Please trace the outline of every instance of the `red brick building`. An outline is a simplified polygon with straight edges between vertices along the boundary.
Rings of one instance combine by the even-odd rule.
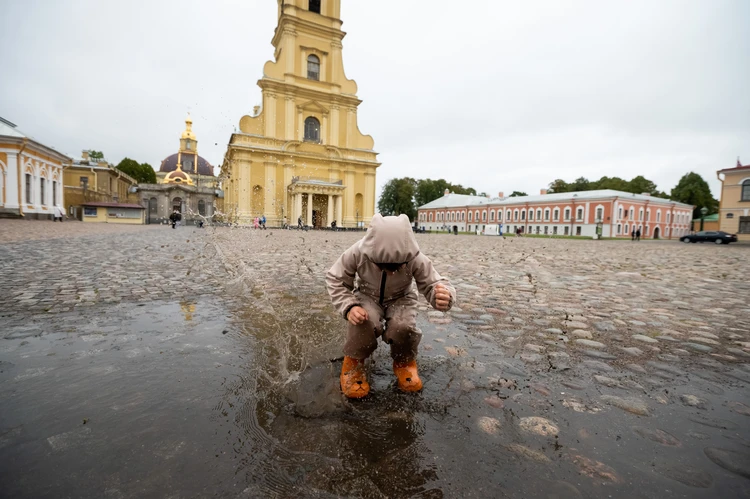
[[[513,233],[520,228],[522,232],[534,234],[594,236],[600,226],[602,237],[631,237],[632,232],[640,229],[642,238],[667,239],[677,238],[690,232],[693,206],[665,199],[613,190],[601,190],[548,194],[543,189],[539,195],[505,198],[501,192],[497,198],[453,194],[447,191],[444,196],[418,208],[418,225],[428,230],[457,230],[463,232],[479,232],[487,234]]]

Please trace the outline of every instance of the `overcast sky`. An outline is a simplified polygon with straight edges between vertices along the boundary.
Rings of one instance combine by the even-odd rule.
[[[519,190],[534,194],[555,179],[646,176],[667,193],[688,170],[702,174],[718,198],[716,170],[750,162],[750,2],[746,0],[496,1],[450,2],[446,0],[342,0],[345,72],[359,85],[359,128],[373,136],[381,165],[377,177],[378,189],[392,177],[440,178],[491,193]],[[0,25],[0,114],[25,132],[67,154],[79,156],[82,149],[102,150],[113,164],[127,156],[158,168],[162,159],[176,151],[187,111],[192,112],[201,155],[218,168],[231,135],[241,117],[261,102],[258,85],[264,63],[274,55],[270,43],[276,23],[275,0],[224,0],[200,1],[4,0]]]

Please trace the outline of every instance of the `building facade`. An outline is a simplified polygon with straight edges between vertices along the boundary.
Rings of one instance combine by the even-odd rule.
[[[328,226],[335,220],[340,227],[365,226],[374,215],[377,160],[373,139],[359,131],[357,120],[358,97],[356,83],[346,77],[343,66],[342,41],[345,35],[340,18],[340,0],[278,0],[278,25],[273,36],[274,60],[265,64],[263,78],[258,81],[262,94],[262,108],[257,106],[252,115],[240,118],[239,130],[231,136],[221,169],[226,194],[225,211],[235,213],[238,223],[250,223],[253,217],[265,215],[269,224],[281,224],[284,218],[293,224],[299,219],[309,226]]]
[[[213,166],[205,159],[198,155],[198,140],[192,129],[193,122],[189,114],[185,121],[185,130],[181,133],[178,152],[170,155],[162,161],[158,173],[156,171],[157,183],[178,183],[184,181],[185,177],[174,173],[179,170],[186,174],[190,184],[198,187],[219,188],[218,181],[215,175]]]
[[[63,188],[63,163],[70,161],[69,157],[33,139],[19,130],[16,125],[0,117],[0,217],[40,219],[54,219],[54,206],[63,207],[65,198]]]
[[[84,202],[82,221],[86,222],[124,224],[134,224],[136,225],[145,223],[144,207],[139,204],[131,203],[99,202]]]
[[[548,194],[543,189],[539,195],[505,198],[501,192],[496,198],[452,194],[447,191],[444,196],[420,207],[418,211],[418,225],[428,230],[443,230],[486,233],[513,233],[518,229],[527,234],[571,236],[630,237],[634,231],[640,230],[642,238],[667,239],[677,238],[690,232],[693,206],[665,199],[611,190],[603,190]]]
[[[701,230],[706,231],[720,231],[719,217],[719,213],[716,214],[708,215],[702,218],[704,219],[698,218],[692,220],[692,228],[693,232],[697,232]],[[701,225],[704,227],[701,229]]]
[[[736,167],[718,171],[717,176],[722,183],[719,214],[719,230],[737,235],[739,241],[750,241],[750,165],[742,165],[738,158]]]
[[[170,214],[177,210],[181,215],[184,223],[191,224],[202,221],[207,223],[211,221],[216,213],[216,200],[221,196],[221,191],[211,187],[200,187],[183,182],[168,182],[159,184],[138,184],[139,203],[146,209],[145,220],[146,224],[163,223],[168,223]]]
[[[64,164],[64,175],[65,207],[67,215],[83,221],[84,213],[84,204],[89,203],[134,203],[138,201],[138,197],[134,193],[137,181],[125,173],[117,169],[105,160],[90,158],[88,151],[82,151],[82,158],[70,160]]]
[[[181,133],[178,152],[167,157],[163,160],[157,174],[157,184],[139,184],[137,189],[140,204],[145,208],[145,223],[168,223],[170,215],[175,211],[179,212],[184,223],[209,222],[221,211],[223,191],[210,163],[198,154],[198,140],[192,129],[192,120],[189,115],[185,122],[185,130]]]

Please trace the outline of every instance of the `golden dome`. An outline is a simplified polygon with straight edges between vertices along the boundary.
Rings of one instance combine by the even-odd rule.
[[[176,183],[190,185],[194,185],[194,184],[190,176],[181,169],[181,165],[178,163],[177,169],[167,174],[164,178],[164,183]]]

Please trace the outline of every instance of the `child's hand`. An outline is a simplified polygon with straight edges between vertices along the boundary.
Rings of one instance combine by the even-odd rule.
[[[359,306],[353,306],[350,310],[347,316],[347,320],[353,325],[359,325],[368,320],[369,318],[367,311],[363,308]]]
[[[448,311],[450,307],[450,303],[451,297],[450,293],[445,286],[441,284],[436,284],[435,291],[436,309],[442,311]]]

